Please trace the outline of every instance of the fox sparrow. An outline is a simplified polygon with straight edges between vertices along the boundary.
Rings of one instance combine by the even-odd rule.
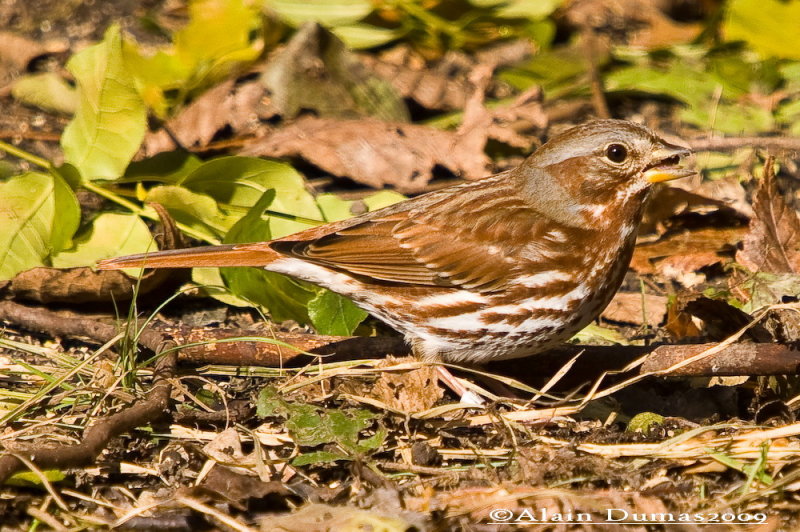
[[[224,266],[255,266],[308,281],[342,294],[403,334],[423,359],[475,363],[526,356],[540,352],[572,336],[597,316],[609,302],[622,281],[633,250],[639,222],[652,184],[694,174],[679,165],[689,150],[668,143],[643,126],[620,120],[597,120],[572,128],[548,141],[517,168],[476,181],[450,187],[347,220],[319,226],[270,242],[203,247],[129,256],[101,261],[100,269]]]

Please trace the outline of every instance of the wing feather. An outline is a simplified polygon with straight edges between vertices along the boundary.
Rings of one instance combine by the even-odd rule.
[[[279,252],[351,274],[385,282],[437,286],[454,286],[489,291],[504,289],[509,276],[518,266],[522,259],[521,252],[531,240],[544,232],[548,219],[533,210],[514,194],[513,188],[495,181],[491,193],[469,195],[469,189],[487,185],[481,181],[464,185],[463,194],[431,194],[363,216],[348,223],[344,222],[329,233],[320,235],[311,230],[269,244]],[[532,260],[529,246],[524,261]],[[458,212],[469,212],[468,217],[460,217]],[[302,238],[306,232],[313,238]]]

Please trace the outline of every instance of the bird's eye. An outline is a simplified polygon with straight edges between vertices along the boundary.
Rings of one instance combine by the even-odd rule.
[[[611,161],[615,163],[622,163],[627,158],[628,154],[628,150],[624,145],[620,144],[610,144],[606,149],[605,153],[607,158]]]

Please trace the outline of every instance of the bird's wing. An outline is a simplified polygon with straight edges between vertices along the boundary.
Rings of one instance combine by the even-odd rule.
[[[532,256],[530,242],[542,237],[547,230],[547,219],[534,211],[511,190],[493,190],[472,195],[473,188],[468,188],[469,194],[452,194],[419,198],[421,202],[409,201],[407,208],[381,210],[361,221],[309,239],[289,237],[269,244],[276,251],[354,275],[387,282],[436,286],[457,286],[489,291],[503,288],[509,275],[519,266],[523,249],[527,250],[523,260],[536,262],[535,251]]]

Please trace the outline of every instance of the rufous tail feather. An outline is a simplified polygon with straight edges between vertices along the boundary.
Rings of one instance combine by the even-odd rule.
[[[138,254],[106,259],[98,262],[97,268],[101,270],[116,270],[130,268],[178,268],[211,267],[254,266],[262,267],[282,256],[264,244],[235,244],[160,251],[149,253]]]

